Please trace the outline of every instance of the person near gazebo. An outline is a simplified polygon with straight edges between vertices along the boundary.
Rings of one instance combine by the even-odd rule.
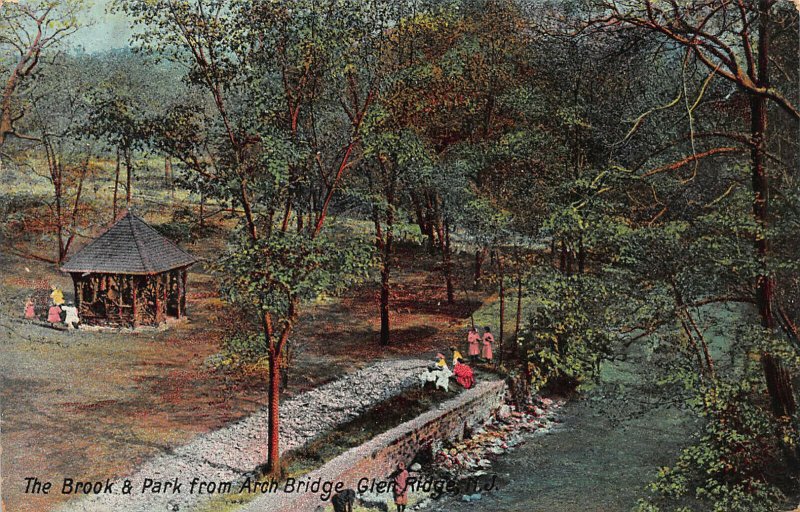
[[[28,297],[25,302],[24,317],[25,319],[30,320],[35,319],[35,308],[34,303],[31,297]]]
[[[48,312],[47,321],[51,324],[55,325],[61,322],[61,314],[62,310],[60,306],[61,305],[53,304],[49,307]]]

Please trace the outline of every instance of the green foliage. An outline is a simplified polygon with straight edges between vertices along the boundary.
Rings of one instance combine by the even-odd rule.
[[[220,272],[221,286],[224,295],[229,301],[259,313],[270,312],[279,320],[289,320],[291,315],[290,304],[295,300],[314,300],[326,295],[339,293],[355,283],[366,278],[373,267],[373,246],[367,241],[359,239],[335,239],[324,237],[311,238],[304,234],[275,231],[272,236],[260,238],[255,242],[242,231],[236,234],[215,268]]]
[[[267,346],[263,334],[240,331],[229,335],[223,339],[223,351],[227,356],[222,361],[228,360],[232,363],[237,362],[253,363],[258,361],[267,354]]]
[[[190,223],[178,221],[171,221],[171,222],[155,225],[154,228],[166,237],[173,241],[183,243],[191,241],[193,237],[192,234],[192,226]]]
[[[736,383],[705,388],[700,411],[705,423],[700,439],[694,444],[684,449],[673,466],[661,468],[655,481],[649,487],[654,496],[650,499],[640,501],[638,512],[676,511],[753,512],[768,512],[780,509],[784,495],[774,482],[776,471],[783,465],[780,447],[775,436],[777,425],[768,411],[757,405],[760,401],[749,384]]]
[[[543,275],[537,275],[530,284],[530,293],[537,298],[538,303],[523,335],[532,352],[529,352],[532,362],[537,366],[539,385],[553,379],[569,386],[590,385],[592,380],[597,377],[602,361],[612,356],[614,343],[617,337],[614,331],[614,316],[608,305],[611,299],[611,292],[603,281],[589,276],[566,276],[560,273],[553,272]]]

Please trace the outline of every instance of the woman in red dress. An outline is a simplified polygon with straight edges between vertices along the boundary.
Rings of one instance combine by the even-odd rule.
[[[55,305],[50,306],[48,312],[48,316],[47,321],[52,324],[56,324],[61,322],[61,306],[53,304]]]
[[[456,378],[457,383],[466,389],[470,389],[474,384],[474,374],[472,369],[468,365],[464,364],[463,359],[458,359],[457,363],[454,367],[454,374]]]
[[[25,319],[34,319],[35,317],[35,307],[32,298],[28,298],[25,303],[25,311],[24,315]]]

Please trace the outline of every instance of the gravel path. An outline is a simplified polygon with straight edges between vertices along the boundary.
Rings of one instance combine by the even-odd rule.
[[[80,511],[103,512],[151,512],[173,510],[185,511],[216,495],[198,493],[198,484],[191,493],[190,484],[195,477],[200,482],[229,482],[238,480],[265,461],[267,438],[267,410],[262,410],[225,428],[199,436],[192,442],[145,463],[128,479],[132,484],[130,494],[121,494],[124,477],[112,483],[113,493],[74,499],[59,509],[64,512]],[[303,445],[318,434],[329,430],[358,416],[374,405],[400,393],[418,383],[416,375],[429,363],[423,359],[380,362],[344,376],[337,380],[282,402],[281,407],[281,453]],[[142,493],[145,478],[163,482],[175,481],[181,485],[179,494],[169,491],[153,494],[153,487]],[[60,482],[53,484],[60,490]]]

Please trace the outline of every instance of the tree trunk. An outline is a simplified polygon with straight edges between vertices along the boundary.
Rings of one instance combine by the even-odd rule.
[[[390,271],[388,262],[384,261],[383,267],[381,273],[380,313],[381,328],[380,335],[380,343],[383,347],[389,345],[390,339],[389,299],[390,295]]]
[[[514,341],[514,345],[515,351],[519,348],[519,337],[521,325],[522,303],[522,282],[521,271],[518,271],[517,278],[517,294],[516,315],[515,322]],[[524,354],[523,360],[527,357],[527,354]]]
[[[201,230],[205,230],[205,194],[201,189],[200,193],[199,216],[199,226]]]
[[[566,272],[570,277],[573,273],[574,255],[574,249],[571,247],[566,250]]]
[[[280,383],[280,373],[281,353],[271,347],[268,360],[269,374],[268,397],[268,439],[267,462],[267,468],[270,474],[277,476],[280,471],[279,428]]]
[[[418,226],[419,226],[421,235],[426,236],[428,249],[430,252],[433,243],[431,229],[430,225],[426,218],[422,204],[417,194],[411,192],[411,199],[414,207],[415,219]]]
[[[444,225],[443,233],[440,232],[442,250],[444,273],[446,284],[447,302],[452,305],[455,302],[454,297],[454,289],[452,273],[451,248],[450,245],[450,233],[449,222],[445,220]]]
[[[387,209],[387,225],[385,235],[381,235],[380,246],[382,256],[381,279],[380,308],[380,318],[381,322],[380,343],[383,346],[387,346],[390,341],[390,329],[389,306],[390,291],[391,257],[393,241],[393,216],[391,203]]]
[[[762,326],[771,330],[775,328],[772,307],[774,282],[766,267],[769,249],[767,236],[768,222],[769,186],[768,177],[764,164],[765,133],[767,124],[766,109],[766,99],[759,95],[751,95],[751,127],[752,147],[751,151],[752,171],[752,186],[754,195],[753,210],[757,225],[757,231],[754,244],[758,259],[763,273],[757,277],[755,287],[757,305],[761,319]],[[779,418],[792,416],[796,409],[793,387],[789,373],[783,364],[770,353],[766,352],[761,355],[762,365],[774,415]]]
[[[118,193],[120,173],[120,150],[117,146],[116,155],[115,177],[112,207],[113,217],[112,222],[116,220],[117,213],[118,197]]]
[[[434,203],[431,198],[430,194],[426,192],[425,195],[426,199],[425,220],[425,224],[427,227],[428,249],[430,254],[434,254],[437,246],[441,244],[441,236],[437,244],[436,236],[438,229],[433,226],[438,225],[438,221],[436,218],[436,213],[434,210]]]
[[[504,333],[505,307],[504,269],[501,255],[498,252],[497,256],[499,279],[499,290],[500,312],[498,350],[499,356],[499,364],[503,365]]]
[[[56,217],[56,227],[58,243],[58,255],[57,260],[58,264],[61,264],[65,255],[65,248],[63,232],[63,193],[62,170],[58,161],[57,162],[54,155],[52,164],[55,170],[54,189],[55,195]]]
[[[475,257],[474,282],[473,287],[475,291],[479,291],[480,280],[482,276],[482,266],[485,259],[486,254],[487,250],[484,246],[476,250]]]
[[[13,125],[11,109],[12,105],[12,97],[19,77],[19,73],[17,69],[14,69],[11,74],[4,88],[3,93],[2,103],[0,107],[0,147],[4,144],[5,140],[8,135],[13,133]]]
[[[133,170],[131,161],[130,148],[125,148],[124,153],[125,158],[126,174],[126,208],[130,208],[132,197],[132,174]]]
[[[375,232],[375,245],[381,256],[381,285],[379,309],[381,325],[379,344],[383,347],[390,344],[390,329],[389,306],[390,293],[391,259],[393,247],[394,203],[394,183],[391,178],[387,178],[393,183],[382,191],[386,201],[385,217],[386,221],[386,231],[382,230],[379,209],[377,204],[373,204],[372,213]],[[370,186],[373,186],[372,176],[370,175]],[[387,173],[386,169],[382,164],[381,169]]]
[[[767,115],[767,98],[761,94],[750,94],[751,122],[751,161],[752,187],[754,195],[753,210],[756,223],[755,249],[762,271],[756,280],[756,300],[763,327],[771,330],[775,327],[772,308],[773,288],[773,279],[767,268],[768,246],[767,231],[769,223],[769,184],[768,175],[764,164],[766,145]],[[790,376],[783,364],[770,353],[762,353],[762,362],[766,382],[772,405],[773,413],[777,418],[791,417],[796,409],[796,404]],[[769,74],[770,0],[759,0],[758,72],[758,86],[768,90],[770,84]]]
[[[166,156],[164,160],[165,178],[165,186],[172,187],[173,177],[171,159],[169,156]]]

